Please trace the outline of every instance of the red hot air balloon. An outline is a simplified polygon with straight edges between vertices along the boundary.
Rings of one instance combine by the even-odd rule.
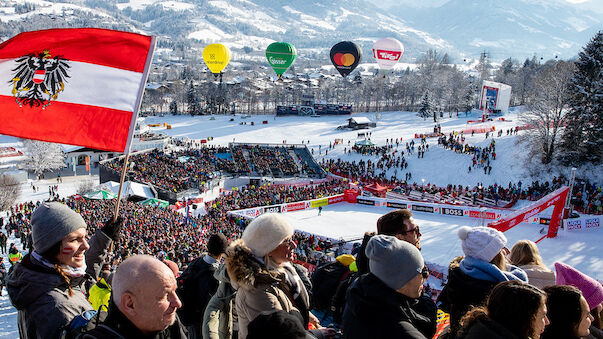
[[[358,45],[350,41],[343,41],[336,44],[331,48],[330,55],[331,60],[333,64],[340,74],[344,77],[348,75],[356,68],[360,61],[362,56],[362,52]]]

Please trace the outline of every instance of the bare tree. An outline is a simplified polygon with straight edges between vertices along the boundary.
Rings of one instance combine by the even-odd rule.
[[[19,197],[21,193],[21,186],[18,180],[13,176],[4,174],[0,176],[0,211],[7,210],[14,205],[16,201]]]
[[[65,167],[65,155],[58,144],[32,140],[24,140],[25,154],[27,158],[24,163],[25,169],[33,171],[38,175],[41,175],[44,171],[60,169]]]
[[[544,66],[543,70],[536,78],[533,84],[534,88],[533,97],[528,99],[528,106],[529,110],[519,119],[530,127],[521,140],[531,145],[533,151],[541,156],[541,163],[546,164],[551,162],[558,142],[558,138],[565,121],[566,106],[568,102],[568,88],[569,82],[573,74],[574,65],[570,62],[561,61],[557,62],[552,62]]]

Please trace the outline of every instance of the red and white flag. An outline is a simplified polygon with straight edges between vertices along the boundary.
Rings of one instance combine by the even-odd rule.
[[[54,29],[22,33],[0,44],[0,134],[45,141],[83,146],[107,151],[128,152],[155,44],[155,37],[126,32],[92,28]]]

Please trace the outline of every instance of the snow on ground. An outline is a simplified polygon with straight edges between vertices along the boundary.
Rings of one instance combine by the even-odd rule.
[[[359,140],[357,132],[371,132],[371,141],[384,146],[386,138],[402,138],[403,143],[410,142],[416,133],[429,133],[433,131],[433,119],[422,120],[411,112],[385,112],[380,114],[370,113],[356,113],[354,117],[366,117],[377,122],[377,127],[369,130],[355,131],[338,131],[335,127],[346,124],[349,116],[322,116],[318,118],[292,116],[276,118],[272,115],[261,115],[244,118],[240,115],[232,116],[199,117],[181,116],[147,117],[146,124],[167,122],[172,127],[168,130],[164,127],[150,129],[179,138],[204,139],[211,137],[210,145],[226,145],[230,142],[271,143],[308,143],[318,160],[342,158],[346,160],[375,159],[376,157],[344,154],[343,150]],[[408,171],[412,173],[412,181],[436,184],[489,185],[495,183],[507,185],[509,181],[528,183],[533,180],[548,180],[558,173],[552,173],[534,178],[529,178],[523,164],[527,155],[524,147],[515,145],[516,136],[508,136],[504,132],[502,138],[495,138],[497,159],[491,163],[493,168],[491,175],[485,175],[479,169],[466,173],[471,160],[469,155],[457,154],[437,146],[437,139],[428,139],[429,148],[423,159],[417,159],[416,153],[406,157],[409,163],[408,169],[398,172],[398,178]],[[375,231],[378,217],[388,212],[388,208],[341,203],[336,205],[326,206],[319,218],[316,210],[303,211],[285,214],[297,229],[329,237],[348,240],[361,237],[365,231]],[[550,267],[556,261],[563,261],[598,279],[603,281],[603,257],[599,247],[603,240],[603,233],[600,229],[573,233],[561,231],[556,239],[545,239],[538,244],[545,263]],[[428,214],[417,212],[415,216],[422,231],[422,253],[427,261],[446,267],[451,258],[462,254],[461,244],[456,232],[461,225],[477,226],[481,221],[473,219]],[[14,338],[18,336],[16,313],[5,293],[0,299],[0,338]],[[46,179],[29,181],[22,184],[22,192],[19,202],[48,199],[48,186],[57,184],[55,175],[49,174]],[[98,174],[93,171],[92,176],[87,176],[81,165],[75,178],[68,169],[62,171],[63,183],[59,183],[59,195],[66,196],[74,194],[82,181],[91,180],[98,184]],[[521,224],[505,233],[509,240],[509,248],[519,239],[538,240],[542,226],[527,224]],[[438,120],[444,133],[480,126],[466,123],[477,116],[447,117]],[[497,121],[485,124],[503,130],[517,126],[517,113],[505,115],[505,122]],[[486,147],[492,139],[485,139],[484,134],[466,135],[466,141],[471,145]],[[23,146],[18,138],[0,135],[0,147],[11,146],[19,149]],[[332,149],[325,156],[325,151],[336,138],[342,138],[344,143]],[[32,191],[32,184],[40,188],[37,192]],[[405,149],[402,143],[399,150]]]
[[[291,223],[296,230],[312,233],[330,238],[348,240],[362,238],[364,232],[376,232],[376,224],[378,217],[393,210],[387,207],[376,207],[343,202],[323,207],[320,217],[316,209],[287,213],[283,214]],[[546,238],[537,244],[546,265],[552,269],[555,261],[562,261],[599,280],[603,280],[603,256],[599,245],[603,242],[603,233],[600,229],[580,232],[572,232],[560,231],[557,238]],[[455,257],[463,254],[460,240],[457,235],[458,229],[462,226],[481,226],[481,220],[472,218],[456,217],[418,212],[412,212],[422,235],[421,240],[422,254],[426,261],[447,267],[449,262]],[[507,247],[511,248],[518,240],[526,239],[536,241],[542,237],[541,231],[542,225],[522,223],[504,233],[508,239]]]

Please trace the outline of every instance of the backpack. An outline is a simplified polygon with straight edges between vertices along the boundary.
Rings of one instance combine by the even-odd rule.
[[[330,310],[333,317],[333,321],[338,324],[342,324],[343,313],[346,302],[347,291],[348,289],[360,275],[357,271],[348,275],[340,282],[334,295],[331,302],[331,306]]]
[[[312,285],[313,305],[316,310],[329,310],[331,305],[331,301],[340,282],[346,277],[343,276],[349,274],[349,268],[337,261],[320,265],[314,272],[312,276]]]
[[[202,269],[202,264],[203,256],[192,261],[185,270],[179,277],[177,281],[178,284],[176,292],[182,303],[182,307],[176,311],[182,324],[186,326],[190,326],[202,322],[205,309],[209,300],[217,288],[218,282],[213,276],[213,271],[208,269]],[[208,291],[209,284],[202,284],[200,279],[212,279],[215,283],[215,289]]]

